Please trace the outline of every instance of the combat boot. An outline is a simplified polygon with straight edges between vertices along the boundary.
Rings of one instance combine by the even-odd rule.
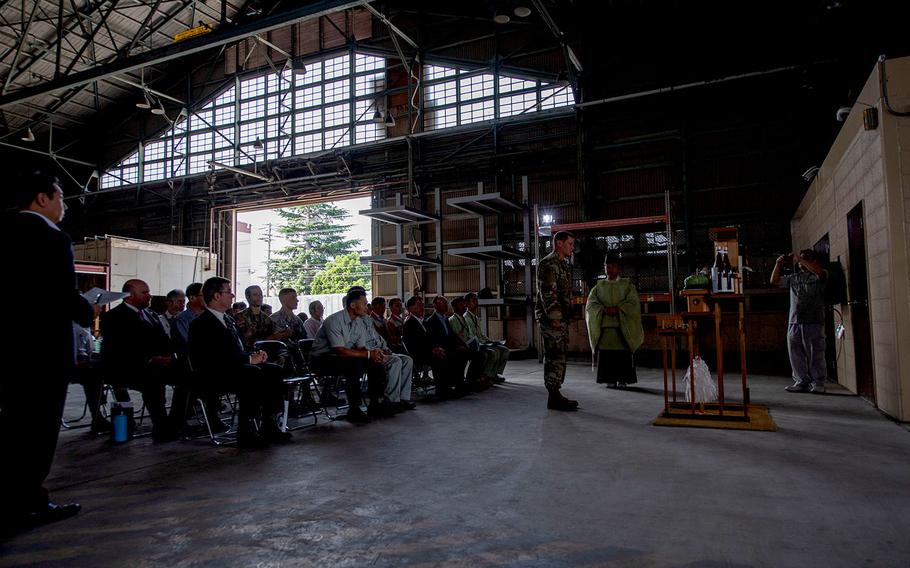
[[[568,399],[562,396],[558,388],[553,389],[549,389],[549,394],[547,406],[548,409],[564,411],[575,411],[578,407],[578,402],[573,400]]]

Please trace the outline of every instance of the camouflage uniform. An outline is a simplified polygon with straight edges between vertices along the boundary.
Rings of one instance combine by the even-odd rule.
[[[568,323],[571,312],[571,271],[567,262],[559,258],[554,252],[541,259],[537,272],[537,293],[535,307],[535,314],[539,324],[540,333],[544,343],[545,366],[544,373],[545,386],[549,389],[559,389],[564,381],[566,366],[566,353],[568,341]],[[552,327],[554,321],[561,321],[559,329]]]

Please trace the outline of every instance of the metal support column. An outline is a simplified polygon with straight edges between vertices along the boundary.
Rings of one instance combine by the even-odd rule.
[[[487,263],[482,258],[479,262],[479,289],[483,289],[487,287]],[[482,215],[478,217],[478,246],[483,246],[486,244],[485,231],[485,217]],[[487,310],[481,310],[481,324],[486,335],[489,335]],[[483,182],[478,182],[477,187],[477,191],[478,195],[483,195],[484,191],[484,186]]]
[[[533,314],[532,303],[533,291],[531,263],[531,256],[529,255],[524,259],[525,267],[524,274],[526,302],[526,327],[528,346],[534,346],[533,335]],[[522,176],[521,180],[522,202],[524,207],[523,216],[523,235],[526,246],[530,246],[531,240],[530,230],[531,232],[528,176]],[[531,252],[526,250],[527,253]]]
[[[404,298],[404,277],[405,269],[400,266],[396,268],[396,290],[398,298]],[[403,253],[404,229],[404,225],[399,223],[395,225],[396,237],[396,253],[399,254]],[[399,191],[396,195],[396,206],[402,206],[402,196]]]
[[[444,296],[444,257],[442,241],[442,217],[443,205],[441,199],[441,191],[438,186],[434,191],[436,210],[435,212],[439,220],[435,225],[436,254],[437,254],[439,263],[437,269],[437,295]]]

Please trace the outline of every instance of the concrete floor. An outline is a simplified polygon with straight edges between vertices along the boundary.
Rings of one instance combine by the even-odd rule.
[[[546,411],[541,367],[534,361],[510,362],[507,385],[459,401],[421,405],[416,411],[364,427],[335,422],[296,433],[293,445],[260,451],[241,451],[191,441],[156,446],[146,437],[115,447],[80,430],[63,431],[49,485],[56,500],[81,502],[85,508],[77,518],[26,532],[0,545],[0,566],[411,566],[809,567],[910,566],[910,433],[846,391],[834,390],[826,396],[785,394],[786,378],[754,376],[750,381],[753,401],[769,404],[780,431],[768,432],[653,427],[650,423],[662,407],[660,371],[641,369],[637,388],[618,392],[595,384],[588,366],[570,365],[565,392],[581,400],[581,411],[569,414]],[[81,398],[75,388],[67,412],[75,412]]]

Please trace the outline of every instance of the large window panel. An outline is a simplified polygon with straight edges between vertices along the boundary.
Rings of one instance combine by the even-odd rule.
[[[266,81],[264,76],[258,76],[248,79],[242,80],[240,84],[241,100],[244,100],[263,95],[266,91]]]
[[[240,140],[241,144],[253,142],[258,138],[265,138],[265,121],[259,121],[257,122],[253,122],[240,125]]]
[[[306,73],[295,73],[294,78],[295,86],[300,87],[306,85],[310,85],[322,82],[323,78],[322,73],[322,61],[316,61],[314,62],[305,62]]]
[[[506,117],[520,114],[533,108],[537,102],[537,95],[536,91],[516,95],[501,97],[499,104],[499,117]]]
[[[361,54],[355,54],[355,71],[358,73],[380,69],[384,69],[386,66],[384,58]]]
[[[350,97],[350,79],[344,79],[325,84],[324,101],[327,104],[351,98]]]
[[[424,68],[424,76],[425,80],[432,80],[455,76],[458,72],[458,70],[454,68],[430,65],[426,65]]]
[[[454,126],[458,125],[458,110],[455,106],[436,110],[427,111],[425,115],[425,126],[428,130],[432,130]]]
[[[201,154],[199,155],[191,155],[189,161],[189,168],[188,173],[192,175],[193,174],[201,173],[206,171],[210,168],[208,163],[212,158],[212,154]]]
[[[297,109],[306,108],[317,106],[322,104],[322,86],[307,87],[295,92],[295,104]]]
[[[499,89],[500,93],[507,93],[521,90],[534,89],[538,86],[536,81],[530,81],[512,77],[500,76],[499,79]]]
[[[295,138],[295,153],[299,155],[307,154],[312,152],[321,151],[323,148],[323,137],[322,133],[316,133],[314,134],[306,134]]]
[[[318,130],[322,128],[322,109],[317,109],[295,114],[295,131],[300,132]]]
[[[541,90],[541,109],[549,109],[566,106],[574,103],[574,98],[570,87],[566,85],[552,88],[546,88]]]
[[[146,162],[166,158],[169,147],[169,143],[166,141],[157,141],[155,142],[147,143],[144,152],[144,159]]]
[[[254,99],[256,100],[246,101],[241,103],[240,112],[240,120],[243,121],[263,118],[266,113],[266,103],[265,99]]]
[[[143,167],[143,180],[146,182],[155,181],[165,179],[166,173],[166,163],[163,161],[150,162],[146,162]]]
[[[381,92],[385,89],[385,73],[373,73],[371,74],[357,76],[355,82],[355,96],[359,97],[366,96]]]
[[[493,96],[494,92],[494,84],[495,76],[488,74],[480,74],[459,79],[459,89],[461,100],[470,100],[480,98]]]
[[[213,146],[213,132],[209,131],[210,132],[194,133],[190,135],[190,153],[196,153],[201,151],[212,150]]]
[[[338,129],[326,131],[324,134],[324,145],[325,149],[335,148],[350,145],[350,131],[347,127],[343,129]]]
[[[350,122],[350,103],[345,103],[325,108],[324,125],[327,128],[340,125],[345,124]]]
[[[233,85],[213,97],[190,108],[190,116],[175,124],[157,139],[144,142],[141,152],[135,152],[102,175],[99,181],[102,187],[118,187],[146,181],[157,182],[179,176],[199,174],[208,170],[210,159],[227,165],[244,164],[377,141],[387,137],[386,124],[373,121],[377,102],[385,99],[387,59],[378,56],[345,52],[321,61],[306,61],[306,73],[293,72],[288,69],[235,79]],[[453,78],[433,90],[439,94],[427,106],[443,107],[427,121],[446,125],[459,118],[458,75],[464,71],[440,67],[430,69],[428,77]],[[489,79],[464,77],[472,104],[480,101],[490,84]],[[465,108],[465,120],[480,120],[486,109]],[[254,143],[258,137],[265,148],[256,149]]]
[[[199,130],[209,128],[213,121],[213,113],[210,109],[206,111],[199,111],[191,114],[189,121],[189,130]]]
[[[457,101],[457,91],[458,93],[457,81],[447,81],[445,82],[428,85],[425,91],[425,104],[427,107],[448,105],[453,104]]]
[[[214,101],[215,105],[222,105],[235,102],[235,90],[233,86],[224,92],[219,95]]]
[[[350,56],[346,54],[342,56],[329,59],[323,62],[323,69],[324,79],[327,80],[343,76],[348,75],[350,70]]]
[[[384,139],[386,134],[384,125],[376,123],[369,123],[367,124],[357,124],[355,127],[355,144],[359,144]]]
[[[218,107],[214,110],[214,125],[219,126],[223,126],[228,124],[232,124],[235,120],[235,108],[233,104],[228,106]]]
[[[214,147],[217,149],[229,147],[233,146],[235,142],[235,135],[236,131],[234,126],[226,128],[221,128],[216,131],[214,137]]]
[[[459,116],[461,124],[468,124],[493,119],[495,114],[494,100],[487,100],[459,106]]]

